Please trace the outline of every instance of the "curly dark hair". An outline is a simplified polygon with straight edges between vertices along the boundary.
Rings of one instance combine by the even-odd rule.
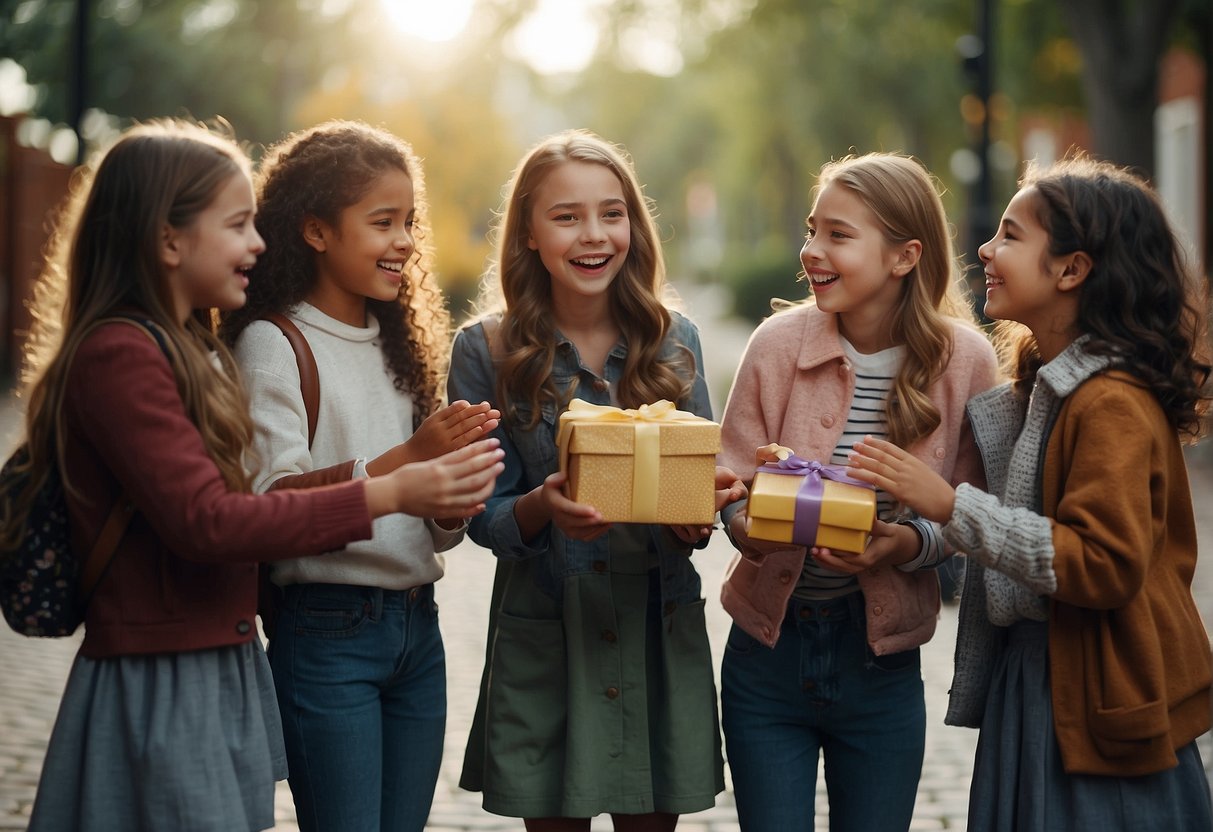
[[[387,131],[354,121],[329,121],[289,136],[267,150],[255,179],[258,205],[256,225],[268,248],[250,272],[246,306],[224,314],[219,335],[231,345],[248,324],[272,312],[283,312],[304,300],[314,285],[317,273],[314,251],[302,237],[303,219],[309,215],[336,226],[343,210],[359,201],[383,172],[402,170],[412,181],[417,222],[412,230],[416,248],[406,267],[397,301],[367,300],[367,308],[378,320],[385,360],[398,390],[411,394],[415,404],[415,426],[440,406],[440,386],[449,356],[450,317],[432,272],[432,248],[425,224],[428,213],[421,163],[407,143]]]
[[[1211,369],[1207,337],[1207,290],[1188,263],[1183,249],[1168,221],[1158,196],[1145,181],[1125,169],[1078,154],[1044,169],[1029,168],[1021,181],[1021,188],[1035,188],[1037,217],[1049,235],[1049,255],[1057,258],[1082,250],[1094,263],[1080,290],[1076,327],[1079,334],[1090,335],[1089,351],[1114,358],[1115,364],[1145,382],[1154,392],[1173,427],[1192,441],[1203,434],[1202,420],[1210,402],[1207,385]],[[1010,338],[1013,377],[1021,384],[1033,378],[1041,363],[1033,337],[1025,335]]]

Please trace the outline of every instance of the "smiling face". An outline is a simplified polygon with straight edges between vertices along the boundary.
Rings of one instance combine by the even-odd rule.
[[[555,166],[545,177],[533,196],[529,222],[528,247],[537,252],[550,277],[553,302],[557,308],[591,299],[605,300],[608,289],[623,267],[630,247],[631,227],[622,184],[608,167],[594,163],[571,161]]]
[[[176,311],[180,320],[185,320],[193,309],[216,308],[222,310],[237,309],[246,302],[247,273],[266,246],[254,226],[255,202],[251,183],[245,174],[237,173],[221,186],[208,206],[182,229],[167,228],[162,257],[169,274]]]
[[[1056,315],[1059,296],[1048,250],[1049,236],[1036,214],[1038,195],[1034,188],[1028,187],[1018,192],[1010,201],[1002,217],[996,235],[977,250],[986,274],[986,291],[985,314],[992,319],[1011,320],[1024,324],[1035,333],[1045,332],[1048,322]]]
[[[413,183],[403,170],[390,168],[379,175],[359,201],[343,209],[335,226],[312,216],[304,222],[304,238],[316,253],[316,280],[307,298],[309,303],[332,317],[354,326],[366,326],[366,299],[392,301],[398,297],[405,267],[414,251],[413,227],[415,216]]]
[[[807,223],[808,231],[800,254],[801,262],[818,306],[823,311],[839,314],[840,331],[856,346],[884,338],[891,330],[887,322],[899,300],[902,289],[901,278],[913,267],[913,262],[904,262],[904,250],[890,246],[876,216],[852,190],[836,183],[826,184],[819,194]],[[877,348],[892,345],[881,343]]]

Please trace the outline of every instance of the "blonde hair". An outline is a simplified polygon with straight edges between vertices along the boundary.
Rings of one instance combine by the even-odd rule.
[[[527,427],[533,427],[539,419],[541,401],[549,401],[562,408],[564,404],[550,376],[556,349],[552,311],[551,279],[538,254],[528,246],[533,197],[547,176],[557,167],[574,162],[602,165],[612,172],[621,184],[630,225],[630,246],[625,263],[609,288],[610,313],[627,342],[628,352],[616,392],[620,404],[630,408],[662,399],[679,401],[689,393],[695,374],[684,352],[672,357],[661,357],[662,346],[671,325],[671,316],[662,299],[665,291],[665,266],[651,202],[645,197],[628,156],[621,148],[586,130],[571,130],[546,138],[528,152],[512,175],[503,212],[496,230],[497,257],[486,278],[482,308],[499,308],[503,314],[496,332],[497,396],[506,418],[516,419],[513,402],[519,399],[529,402],[531,412]]]
[[[189,122],[165,119],[130,128],[99,160],[75,173],[69,191],[57,215],[31,305],[33,325],[25,344],[20,394],[27,397],[26,424],[30,480],[22,494],[6,494],[0,504],[0,548],[11,548],[20,538],[34,493],[44,485],[51,465],[57,465],[66,491],[75,494],[62,461],[66,435],[64,408],[71,358],[97,323],[123,309],[138,310],[162,330],[171,347],[173,372],[186,409],[229,489],[249,491],[243,458],[254,434],[247,401],[232,358],[213,333],[207,311],[192,315],[183,325],[174,314],[173,297],[160,260],[159,242],[164,227],[187,228],[234,176],[249,176],[249,159],[231,139]],[[217,355],[225,372],[215,372],[211,356]]]
[[[873,153],[851,156],[824,164],[813,192],[815,198],[830,184],[852,191],[874,214],[890,247],[918,239],[922,250],[916,266],[902,278],[900,295],[893,316],[893,341],[906,347],[906,355],[896,377],[887,404],[889,440],[906,448],[930,434],[940,423],[940,414],[929,395],[930,388],[942,375],[952,356],[954,322],[975,326],[973,313],[961,290],[961,273],[952,243],[952,236],[936,181],[921,163],[909,156],[891,153]]]

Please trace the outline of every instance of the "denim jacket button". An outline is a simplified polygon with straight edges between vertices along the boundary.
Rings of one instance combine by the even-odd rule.
[[[593,384],[593,389],[598,392],[606,392],[609,388],[609,384],[606,380],[602,379],[596,379]]]
[[[598,573],[602,573],[606,572],[607,568],[606,561],[602,560],[595,560],[592,564],[592,568],[594,572]]]
[[[617,640],[617,636],[615,632],[609,629],[602,631],[602,639],[609,643],[615,643]]]
[[[606,689],[605,693],[607,698],[613,700],[618,698],[620,692],[617,687],[611,686]]]

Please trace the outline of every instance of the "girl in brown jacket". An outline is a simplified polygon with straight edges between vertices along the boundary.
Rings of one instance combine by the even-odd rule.
[[[1194,739],[1210,728],[1210,644],[1190,591],[1197,553],[1194,515],[1180,439],[1199,436],[1210,369],[1203,348],[1203,308],[1194,298],[1196,283],[1157,198],[1141,180],[1110,165],[1079,157],[1027,176],[1004,214],[996,235],[979,250],[987,278],[986,315],[1022,325],[1006,339],[1014,382],[971,400],[968,410],[987,473],[989,494],[966,484],[954,489],[908,453],[873,438],[856,444],[850,471],[941,523],[946,540],[969,556],[958,629],[957,663],[947,722],[981,728],[967,826],[969,830],[1213,829],[1209,789]]]

